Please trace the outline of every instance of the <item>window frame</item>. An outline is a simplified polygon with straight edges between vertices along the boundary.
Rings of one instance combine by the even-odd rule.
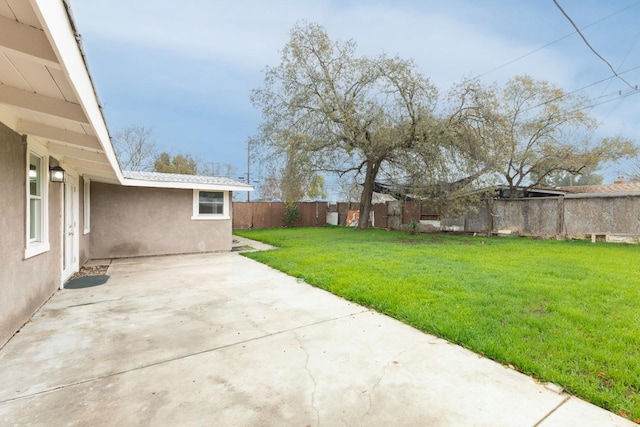
[[[83,234],[87,234],[90,233],[90,179],[86,177],[83,177]]]
[[[193,191],[193,211],[192,220],[226,220],[230,219],[229,191],[219,190],[195,189]],[[223,214],[201,214],[199,210],[200,203],[200,192],[223,193]]]
[[[50,250],[49,233],[49,158],[47,150],[43,147],[28,140],[26,153],[25,178],[26,182],[25,197],[26,204],[25,233],[25,249],[24,258],[26,259],[41,254]],[[31,188],[30,167],[32,154],[40,159],[40,163],[41,171],[39,179],[40,190],[40,195],[31,195]],[[32,200],[39,200],[40,204],[39,215],[36,219],[39,232],[35,238],[31,238],[31,231],[32,213],[31,204]]]

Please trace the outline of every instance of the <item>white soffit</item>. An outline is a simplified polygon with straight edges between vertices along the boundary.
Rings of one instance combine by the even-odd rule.
[[[123,178],[117,162],[103,116],[93,87],[65,0],[0,0],[0,120],[15,131],[32,137],[46,144],[51,155],[84,175],[111,182],[122,182]]]

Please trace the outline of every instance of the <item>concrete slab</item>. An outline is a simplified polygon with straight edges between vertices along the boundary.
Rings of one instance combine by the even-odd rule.
[[[232,246],[235,250],[240,251],[244,251],[267,250],[274,249],[275,247],[264,243],[249,239],[239,236],[233,235],[233,241]]]
[[[594,426],[623,426],[636,425],[629,421],[610,412],[602,410],[601,408],[579,399],[571,397],[561,406],[539,425],[542,427],[571,427]]]
[[[634,425],[625,419],[562,394],[555,393],[525,376],[453,345],[301,282],[234,253],[113,260],[106,285],[59,291],[0,352],[0,425],[78,425],[373,425],[511,425],[562,425],[578,419],[580,425]],[[590,409],[582,419],[583,403]]]
[[[110,265],[112,260],[108,258],[104,258],[106,259],[92,259],[87,261],[83,266],[84,267],[108,266]]]

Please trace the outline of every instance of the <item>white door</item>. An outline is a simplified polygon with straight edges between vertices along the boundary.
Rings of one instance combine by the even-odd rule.
[[[61,287],[73,274],[79,270],[79,245],[78,222],[79,211],[78,178],[67,174],[64,186],[63,227],[63,248],[62,276]]]

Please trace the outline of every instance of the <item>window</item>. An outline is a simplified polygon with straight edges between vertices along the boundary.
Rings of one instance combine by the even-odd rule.
[[[194,190],[193,215],[192,219],[229,219],[228,192],[218,191],[214,191]]]
[[[49,250],[48,233],[48,206],[47,202],[48,176],[48,158],[45,154],[45,150],[30,145],[28,152],[26,177],[27,183],[27,209],[26,240],[25,259]]]
[[[211,192],[199,191],[199,215],[205,215],[212,214],[221,215],[223,214],[224,200],[224,196],[222,192]]]
[[[90,179],[85,177],[83,180],[83,220],[84,228],[83,232],[86,234],[90,232]]]

